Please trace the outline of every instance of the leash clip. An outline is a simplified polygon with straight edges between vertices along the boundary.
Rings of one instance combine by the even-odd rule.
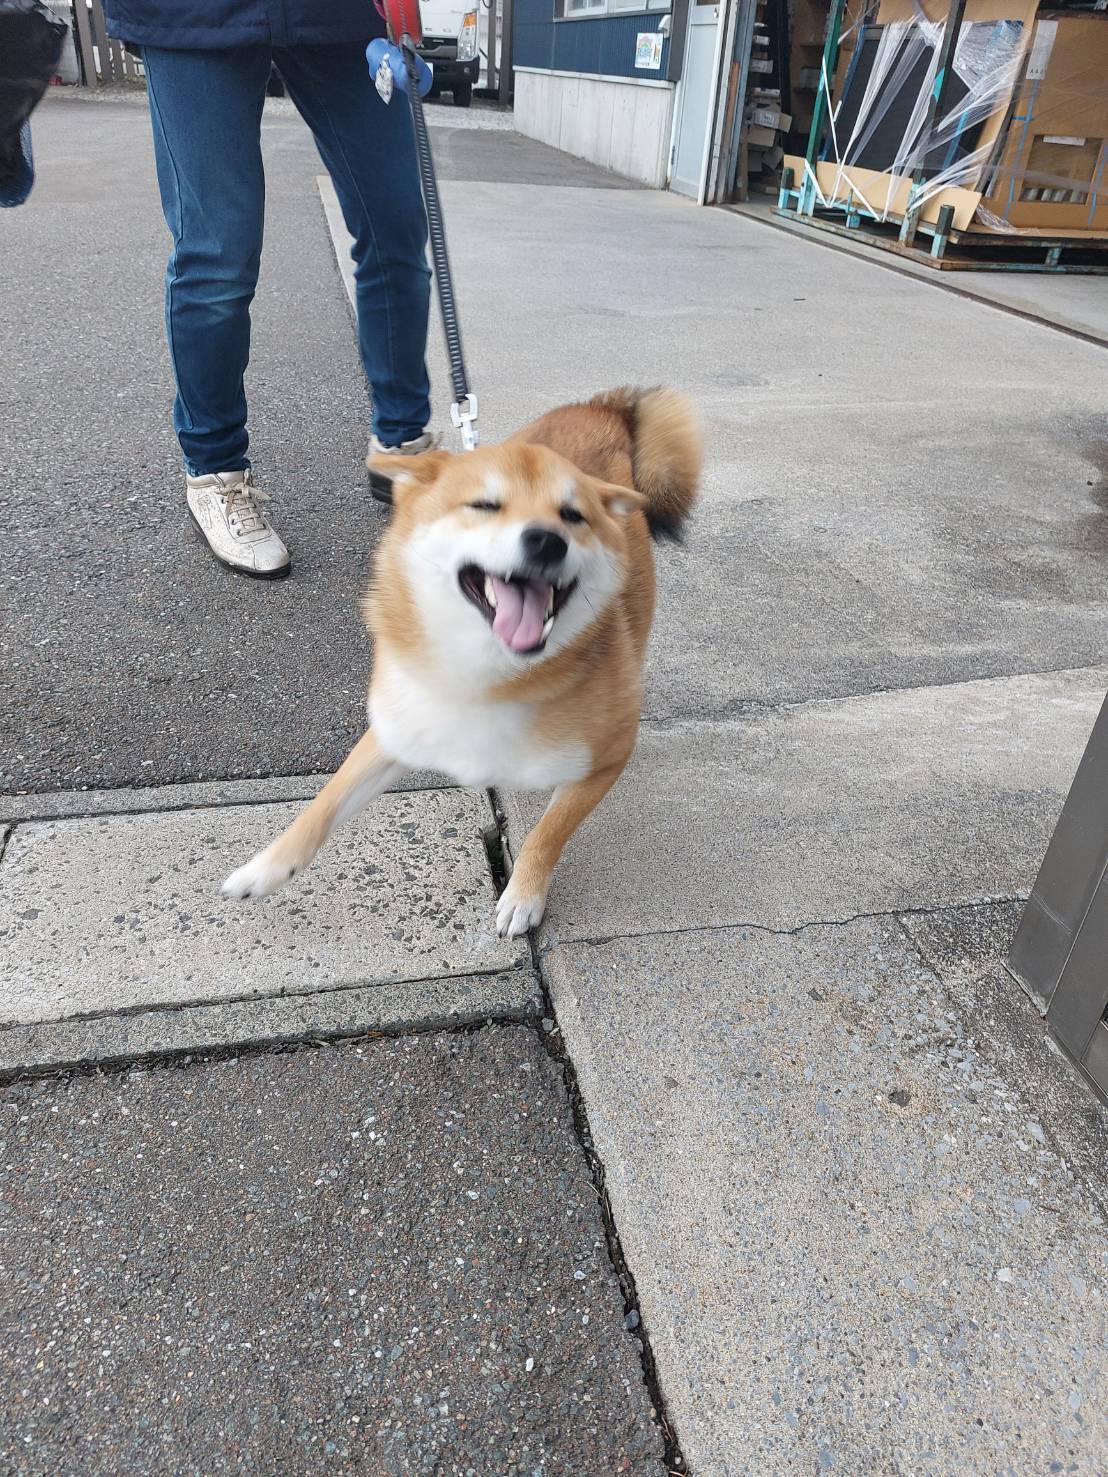
[[[475,393],[469,391],[462,401],[454,401],[451,406],[451,417],[453,425],[459,430],[464,450],[469,451],[477,448],[478,440],[476,425],[478,414],[478,401]]]

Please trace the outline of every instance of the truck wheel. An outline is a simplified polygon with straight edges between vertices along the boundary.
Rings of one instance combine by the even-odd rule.
[[[453,90],[453,102],[454,106],[466,108],[470,106],[472,99],[472,84],[468,82],[457,85]]]

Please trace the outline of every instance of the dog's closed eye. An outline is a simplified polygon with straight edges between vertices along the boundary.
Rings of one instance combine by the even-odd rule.
[[[477,500],[466,505],[471,509],[477,511],[497,512],[501,510],[502,504],[493,500]]]
[[[586,521],[582,513],[577,509],[569,504],[560,508],[560,516],[562,521],[567,524],[579,524]]]

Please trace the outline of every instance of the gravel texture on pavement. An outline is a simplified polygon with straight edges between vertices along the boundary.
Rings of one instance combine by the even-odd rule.
[[[20,1474],[92,1474],[363,1471],[384,1474],[600,1474],[661,1472],[661,1442],[607,1248],[596,1198],[556,1066],[532,1030],[511,1027],[358,1043],[115,1075],[20,1083],[0,1093],[4,1154],[0,1200],[0,1470]]]

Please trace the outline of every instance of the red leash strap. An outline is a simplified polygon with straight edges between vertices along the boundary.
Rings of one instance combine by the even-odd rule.
[[[390,41],[398,46],[406,35],[414,45],[418,45],[423,39],[422,28],[418,0],[373,0],[376,9],[385,21]]]

